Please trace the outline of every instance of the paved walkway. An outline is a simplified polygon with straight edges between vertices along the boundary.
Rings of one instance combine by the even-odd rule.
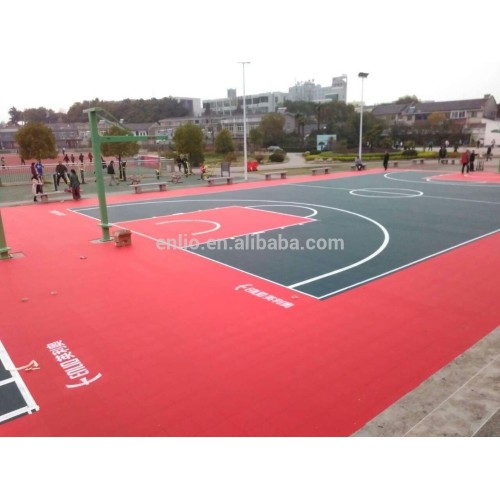
[[[480,437],[500,437],[500,326],[445,367],[433,375],[417,388],[406,395],[367,424],[354,435],[360,437],[374,436],[387,437],[437,437],[441,436]]]

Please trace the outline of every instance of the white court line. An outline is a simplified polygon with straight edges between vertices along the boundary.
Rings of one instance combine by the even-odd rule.
[[[246,207],[250,209],[257,210],[267,213],[271,212],[272,213],[279,214],[291,217],[310,218],[316,216],[318,213],[318,211],[309,207],[304,206],[300,205],[280,204],[270,204],[266,205],[257,205]],[[277,207],[279,206],[291,206],[305,209],[309,210],[313,213],[308,216],[300,216],[279,212],[271,211],[259,208],[260,207]]]
[[[335,275],[363,264],[371,260],[381,253],[388,245],[390,238],[388,231],[385,227],[376,221],[368,217],[352,212],[335,208],[332,210],[337,210],[357,216],[375,224],[382,232],[384,236],[384,241],[377,250],[363,259],[360,260],[348,266],[305,280],[288,286],[294,289],[294,288]]]
[[[211,224],[215,226],[214,228],[204,231],[197,232],[195,233],[190,233],[194,236],[196,235],[205,234],[211,232],[216,231],[221,228],[221,224],[218,223],[214,221],[198,219],[180,219],[178,220],[166,221],[155,223],[155,225],[160,225],[176,223],[189,222],[199,222]]]
[[[497,185],[493,183],[485,184],[466,182],[439,181],[438,181],[431,183],[435,186],[450,186],[473,187],[480,187],[493,188],[497,189],[500,188],[500,184]],[[401,179],[390,177],[393,175],[403,174],[405,172],[392,172],[384,174],[384,177],[392,181],[414,183],[418,183],[423,184],[430,185],[430,181],[423,181],[415,180]],[[409,170],[408,172],[418,172],[422,173],[422,171],[413,171]],[[428,176],[421,178],[426,179]]]
[[[230,269],[235,270],[239,272],[267,282],[278,286],[282,288],[290,288],[285,285],[274,281],[259,275],[254,274],[250,272],[233,266],[215,259],[206,256],[206,255],[197,253],[188,249],[191,247],[176,247],[175,246],[176,250],[180,250],[190,254],[207,260]],[[153,241],[158,242],[158,239],[138,232],[132,231],[136,234],[145,238]],[[318,298],[305,292],[299,291],[293,291],[314,299]],[[120,227],[118,224],[116,227]],[[239,236],[233,237],[235,238]]]
[[[298,202],[288,202],[280,200],[250,199],[212,199],[182,199],[154,200],[142,202],[133,202],[112,206],[125,206],[146,205],[168,203],[236,203],[273,203],[280,204],[284,206],[296,206]],[[344,288],[319,297],[314,296],[303,292],[299,290],[293,290],[314,298],[321,299],[326,298],[371,281],[405,268],[471,242],[497,233],[500,230],[495,231],[444,250],[405,265],[374,277],[367,279]],[[190,252],[201,257],[247,274],[270,282],[286,288],[292,288],[281,283],[276,283],[261,276],[258,276],[214,259],[209,258],[204,255]],[[347,212],[341,209],[322,205],[300,202],[303,205],[314,207]],[[318,186],[313,186],[306,184],[302,186],[326,189],[350,190],[353,188],[334,188]],[[152,237],[135,231],[134,233],[156,242],[159,240]],[[287,184],[279,187],[301,186],[299,184]],[[428,183],[416,181],[401,181],[404,182],[414,182],[429,185]],[[81,214],[95,220],[99,220],[85,214]],[[114,226],[121,227],[118,223],[113,223]],[[311,278],[313,281],[320,278]],[[90,209],[95,210],[98,206]],[[211,208],[202,210],[213,210]],[[398,179],[389,179],[390,180],[400,180]],[[244,235],[234,237],[243,237]],[[332,273],[326,273],[327,276]],[[469,200],[471,201],[478,202],[475,200]],[[74,211],[82,210],[81,208]],[[386,173],[384,176],[390,175]],[[460,199],[456,201],[464,201]],[[333,271],[333,275],[337,272]],[[296,284],[292,286],[300,286]]]
[[[378,275],[356,283],[317,298],[323,299],[340,293],[350,289],[372,281],[396,272],[404,269],[447,252],[468,244],[481,239],[488,237],[500,232],[500,228],[491,232],[466,241],[440,251],[416,260],[404,265]]]
[[[13,418],[15,416],[27,413],[31,414],[33,412],[39,410],[39,407],[34,400],[18,371],[11,371],[6,368],[15,366],[1,341],[0,342],[0,358],[5,368],[11,375],[12,380],[16,385],[22,396],[27,406],[4,415],[0,415],[0,422]]]
[[[426,195],[424,194],[423,198],[427,198],[443,200],[456,201],[470,203],[489,204],[500,205],[500,202],[491,201],[483,200],[476,200],[461,198],[446,197],[440,196]]]
[[[355,263],[342,269],[333,271],[319,277],[314,277],[294,285],[286,285],[274,282],[263,277],[254,275],[242,269],[227,265],[227,267],[239,270],[239,271],[279,285],[283,287],[292,289],[297,286],[306,282],[311,282],[323,278],[328,275],[336,274],[366,262],[373,258],[385,249],[389,241],[389,235],[386,229],[379,223],[365,216],[339,208],[308,203],[301,203],[304,205],[347,213],[364,219],[373,223],[381,229],[384,236],[384,240],[381,246],[376,251],[366,258],[362,259],[359,263]],[[218,199],[212,200],[154,200],[150,202],[138,202],[148,204],[155,203],[190,203],[194,201],[201,203],[212,202],[220,203],[221,201],[230,202],[248,203],[253,202],[273,204],[273,203],[285,206],[296,206],[296,202],[286,202],[275,200],[254,200],[228,199],[222,200]],[[137,231],[132,231],[133,233],[144,237],[158,243],[159,239],[144,234]],[[226,240],[232,238],[240,238],[253,233],[247,233],[230,237],[222,238],[212,241]],[[207,259],[222,265],[226,265],[218,260],[212,259],[197,253],[189,252]],[[113,226],[124,229],[124,227],[114,222]],[[137,202],[124,204],[124,206],[135,205]],[[176,247],[176,248],[187,251],[182,247]],[[280,229],[279,226],[273,229]],[[311,295],[311,297],[318,298]]]

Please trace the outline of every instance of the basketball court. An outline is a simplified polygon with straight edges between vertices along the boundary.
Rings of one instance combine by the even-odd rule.
[[[171,191],[108,197],[108,216],[114,230],[129,229],[133,244],[120,248],[100,241],[100,210],[95,199],[2,209],[6,237],[14,258],[0,262],[2,314],[0,318],[0,436],[349,436],[500,326],[497,289],[500,272],[500,184],[496,174],[464,176],[419,170],[374,171],[349,173]]]

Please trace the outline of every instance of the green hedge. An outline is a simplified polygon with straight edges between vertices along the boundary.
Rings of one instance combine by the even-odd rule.
[[[405,160],[418,158],[419,159],[438,159],[438,151],[434,152],[418,152],[414,150],[408,150],[404,151],[392,152],[389,155],[391,161]],[[304,157],[308,162],[316,161],[331,160],[341,162],[354,162],[357,154],[353,153],[345,154],[321,153],[319,154],[305,154]],[[383,161],[384,153],[364,153],[362,157],[363,161]],[[458,152],[448,152],[446,158],[460,158],[460,153]]]

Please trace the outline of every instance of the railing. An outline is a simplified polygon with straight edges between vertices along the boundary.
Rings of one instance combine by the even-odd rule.
[[[0,186],[7,186],[31,184],[31,170],[29,165],[19,165],[15,166],[6,166],[0,169]],[[158,160],[153,160],[136,159],[126,161],[125,172],[126,177],[156,178],[159,165]],[[87,163],[83,165],[71,163],[67,165],[68,171],[68,175],[71,168],[75,170],[82,181],[82,171],[85,181],[95,182],[95,175],[94,164]],[[51,183],[56,167],[57,163],[44,164],[43,172],[44,182]],[[174,160],[161,158],[160,176],[174,171]],[[116,177],[118,177],[120,173],[119,167],[115,166]],[[106,176],[106,168],[103,166],[103,172]]]

